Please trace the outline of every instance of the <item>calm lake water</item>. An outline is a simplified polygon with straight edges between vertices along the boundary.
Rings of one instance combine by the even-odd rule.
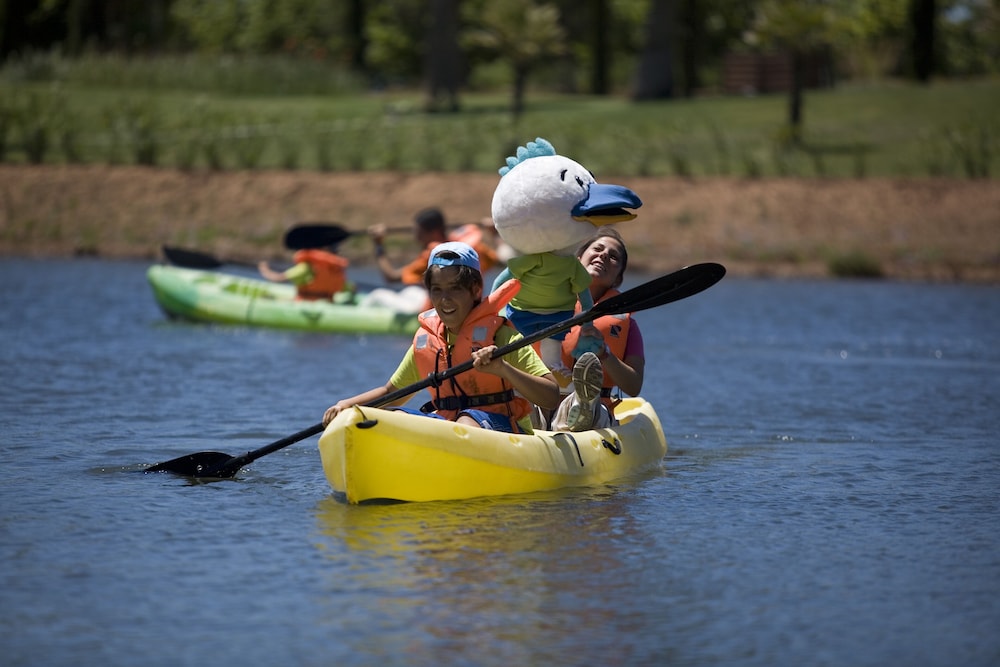
[[[670,448],[661,470],[602,488],[460,502],[349,506],[333,496],[321,472],[315,437],[260,459],[233,480],[204,483],[138,472],[149,464],[205,449],[240,454],[313,425],[335,399],[384,381],[409,342],[400,338],[325,336],[169,323],[156,308],[140,262],[0,259],[0,426],[0,654],[4,665],[339,665],[998,665],[1000,649],[1000,287],[726,279],[703,294],[639,315],[650,357],[644,393],[662,417]]]

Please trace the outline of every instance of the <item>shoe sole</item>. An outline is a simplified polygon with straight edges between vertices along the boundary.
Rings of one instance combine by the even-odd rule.
[[[581,402],[592,403],[600,396],[604,378],[603,369],[599,358],[591,352],[586,352],[573,367],[573,380],[575,390]]]
[[[574,388],[579,402],[572,406],[567,416],[567,420],[570,430],[575,431],[588,430],[593,423],[595,404],[600,395],[604,377],[602,365],[595,354],[587,352],[578,360],[573,369],[573,376]]]

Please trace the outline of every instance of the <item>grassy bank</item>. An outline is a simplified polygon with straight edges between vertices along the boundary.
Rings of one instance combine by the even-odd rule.
[[[804,143],[795,147],[785,140],[786,96],[712,97],[635,104],[621,97],[556,96],[537,91],[529,94],[527,112],[515,121],[506,110],[506,92],[463,95],[463,111],[453,114],[421,113],[418,91],[366,92],[328,72],[307,71],[316,84],[283,85],[290,75],[287,62],[241,70],[231,62],[134,63],[114,61],[98,66],[49,65],[40,71],[8,69],[0,75],[0,160],[9,164],[130,164],[216,171],[265,169],[327,171],[494,172],[517,145],[541,135],[598,174],[644,177],[922,177],[995,178],[1000,172],[1000,80],[944,81],[925,86],[889,82],[869,85],[847,84],[806,94]]]

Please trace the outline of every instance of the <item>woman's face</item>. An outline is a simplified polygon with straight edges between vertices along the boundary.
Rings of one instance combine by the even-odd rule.
[[[592,278],[592,289],[597,287],[596,293],[602,293],[608,289],[616,287],[621,283],[622,271],[623,248],[621,243],[613,237],[600,237],[592,242],[583,252],[580,256],[580,260]]]
[[[443,266],[431,272],[428,293],[431,302],[441,320],[449,330],[456,331],[460,328],[466,317],[481,297],[482,288],[478,286],[470,287],[461,285],[458,280],[459,268],[452,266]]]

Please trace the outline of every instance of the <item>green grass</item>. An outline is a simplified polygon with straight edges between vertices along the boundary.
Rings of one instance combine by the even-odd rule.
[[[720,97],[637,103],[621,98],[552,95],[538,91],[529,92],[527,111],[515,122],[507,110],[508,91],[462,95],[463,110],[456,114],[423,114],[420,91],[358,92],[342,78],[313,72],[287,89],[325,91],[321,94],[287,93],[265,83],[290,69],[282,62],[271,72],[258,63],[224,86],[225,68],[187,66],[186,74],[148,61],[137,71],[123,62],[60,75],[54,65],[40,75],[9,68],[0,73],[0,162],[147,164],[196,169],[261,169],[456,171],[495,171],[519,144],[543,135],[561,152],[585,164],[598,175],[635,176],[835,177],[910,176],[997,177],[1000,163],[1000,80],[943,81],[921,86],[891,82],[806,93],[803,144],[793,148],[785,142],[786,96]]]

